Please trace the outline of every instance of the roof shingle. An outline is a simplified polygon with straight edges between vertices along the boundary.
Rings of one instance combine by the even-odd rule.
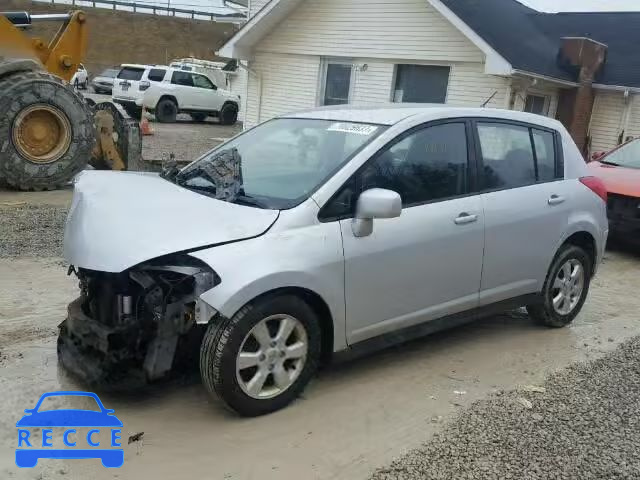
[[[608,45],[606,65],[596,80],[600,84],[633,87],[640,87],[640,54],[638,48],[640,44],[640,12],[612,12],[572,13],[542,13],[527,7],[514,0],[441,0],[445,5],[488,43],[516,69],[549,76],[564,80],[577,81],[575,73],[561,68],[557,60],[562,37],[586,37]]]

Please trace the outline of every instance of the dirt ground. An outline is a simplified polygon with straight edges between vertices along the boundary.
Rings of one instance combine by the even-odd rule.
[[[56,328],[64,317],[66,304],[77,295],[77,282],[66,274],[66,266],[60,258],[29,256],[0,258],[0,356],[2,401],[0,407],[0,478],[59,479],[155,479],[164,478],[277,479],[363,479],[395,458],[428,440],[462,409],[496,391],[541,382],[545,376],[576,361],[597,358],[640,332],[637,313],[640,309],[640,298],[637,294],[640,254],[628,249],[614,249],[608,252],[583,312],[569,329],[551,330],[537,327],[522,313],[498,316],[357,360],[325,369],[306,391],[305,396],[284,410],[262,418],[240,419],[207,397],[195,371],[174,380],[126,394],[99,393],[104,404],[124,422],[123,437],[144,431],[143,441],[125,445],[125,463],[121,469],[104,469],[98,460],[43,460],[35,469],[18,469],[13,462],[17,435],[15,424],[25,408],[31,408],[44,391],[85,389],[58,369],[56,357]],[[37,194],[0,194],[0,208],[10,209],[20,205],[66,204],[69,191]],[[11,217],[7,211],[3,223]]]

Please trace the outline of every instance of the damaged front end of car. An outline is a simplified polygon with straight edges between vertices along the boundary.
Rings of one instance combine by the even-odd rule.
[[[219,283],[220,279],[207,265],[186,254],[173,254],[143,263],[119,273],[102,272],[71,267],[69,271],[78,277],[81,295],[69,305],[67,318],[60,326],[58,353],[60,361],[65,368],[89,383],[116,384],[133,372],[143,375],[147,382],[163,378],[171,371],[179,343],[190,335],[202,315],[211,315],[211,311],[203,312],[198,297]]]

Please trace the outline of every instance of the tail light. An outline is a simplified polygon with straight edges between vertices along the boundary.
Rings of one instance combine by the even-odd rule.
[[[578,180],[597,195],[606,203],[608,198],[608,194],[604,182],[600,179],[596,177],[590,176],[582,177]]]
[[[139,89],[140,91],[144,91],[148,89],[150,86],[150,82],[146,81],[141,81],[139,84]]]

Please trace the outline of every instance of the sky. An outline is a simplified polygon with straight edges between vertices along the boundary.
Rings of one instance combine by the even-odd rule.
[[[543,11],[553,12],[562,11],[640,11],[640,0],[519,0],[523,3],[533,8]],[[173,7],[191,10],[198,10],[219,13],[230,13],[233,12],[223,6],[223,0],[125,0],[143,4],[165,6],[169,5]],[[71,0],[55,0],[56,3],[71,3]],[[82,5],[82,0],[77,3]]]

